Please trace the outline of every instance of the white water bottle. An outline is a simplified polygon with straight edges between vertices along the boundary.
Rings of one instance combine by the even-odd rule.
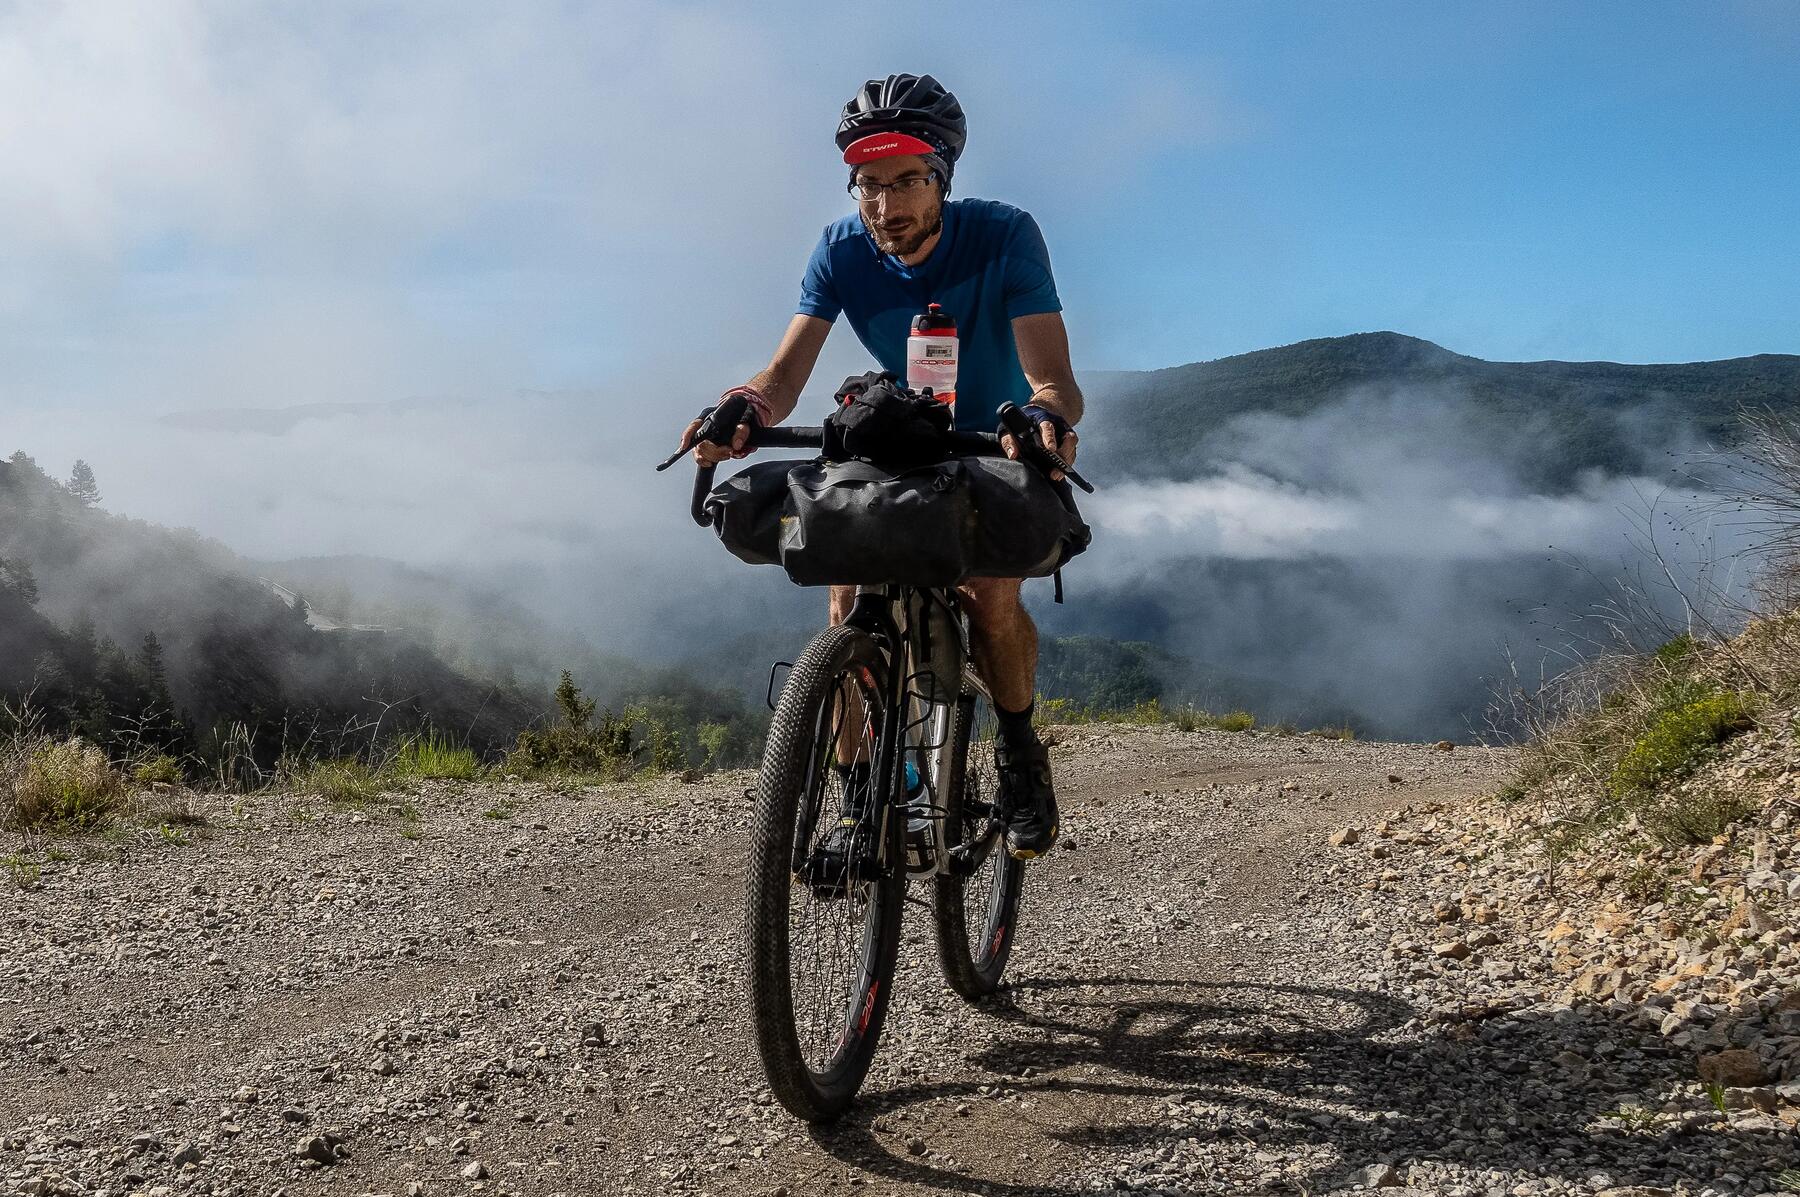
[[[958,345],[954,319],[937,304],[930,303],[927,311],[913,318],[908,344],[907,365],[907,386],[916,391],[930,388],[935,398],[954,407],[957,381]]]

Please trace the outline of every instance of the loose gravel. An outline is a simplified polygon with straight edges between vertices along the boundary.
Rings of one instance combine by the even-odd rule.
[[[1008,991],[978,1009],[952,996],[937,975],[926,911],[910,907],[902,970],[877,1064],[856,1111],[830,1129],[799,1125],[769,1099],[750,1045],[739,980],[747,774],[564,790],[539,784],[434,784],[360,810],[291,795],[203,801],[204,826],[23,846],[41,870],[0,933],[0,1192],[109,1194],[1078,1193],[1100,1190],[1311,1194],[1367,1188],[1461,1195],[1777,1191],[1793,1162],[1792,1007],[1772,980],[1722,1029],[1677,989],[1651,1026],[1633,974],[1586,983],[1541,946],[1544,918],[1587,918],[1581,897],[1530,889],[1530,859],[1479,837],[1514,758],[1504,751],[1094,725],[1062,730],[1054,755],[1065,812],[1065,845],[1030,868]],[[1696,1058],[1749,1050],[1725,1089],[1725,1116],[1697,1093]],[[1766,969],[1761,942],[1719,966]]]

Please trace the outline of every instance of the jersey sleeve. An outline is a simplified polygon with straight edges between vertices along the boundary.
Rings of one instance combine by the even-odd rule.
[[[811,316],[833,322],[842,310],[831,271],[829,228],[822,235],[810,258],[803,277],[796,314]]]
[[[1008,235],[1004,251],[1004,295],[1007,318],[1062,311],[1062,307],[1055,286],[1047,247],[1038,224],[1030,214],[1021,212]]]

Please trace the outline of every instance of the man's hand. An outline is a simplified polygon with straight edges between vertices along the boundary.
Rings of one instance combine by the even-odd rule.
[[[753,451],[745,447],[750,434],[750,422],[740,423],[736,428],[730,445],[721,445],[710,442],[695,443],[694,439],[701,425],[701,420],[697,418],[687,426],[682,435],[681,444],[683,451],[692,446],[694,461],[703,466],[713,466],[728,459],[741,459]]]
[[[1036,420],[1035,431],[1044,447],[1056,453],[1068,464],[1074,464],[1079,438],[1073,428],[1067,429],[1059,439],[1057,424],[1049,419]],[[1018,461],[1021,456],[1020,447],[1011,435],[1003,432],[1000,439],[1001,446],[1007,457]],[[1062,470],[1053,470],[1050,475],[1051,481],[1062,481],[1064,476]]]
[[[765,396],[753,386],[734,387],[722,395],[719,404],[691,422],[684,431],[678,455],[693,446],[695,461],[702,467],[713,466],[729,458],[742,458],[750,453],[747,443],[752,425],[765,427],[773,423],[772,408]],[[721,427],[734,420],[738,421],[727,444],[714,443]],[[710,424],[714,430],[701,439],[703,429]]]

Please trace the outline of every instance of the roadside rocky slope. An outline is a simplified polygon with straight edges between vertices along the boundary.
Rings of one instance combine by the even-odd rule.
[[[1795,838],[1781,800],[1765,810],[1759,841],[1719,845],[1696,915],[1671,936],[1659,910],[1604,910],[1606,889],[1549,878],[1521,810],[1491,802],[1515,763],[1507,751],[1092,725],[1062,730],[1055,750],[1068,842],[1031,871],[1008,993],[979,1010],[951,996],[936,974],[924,912],[913,908],[890,1028],[861,1106],[834,1128],[797,1125],[763,1091],[741,1010],[739,940],[747,774],[564,791],[543,785],[429,785],[380,806],[347,810],[291,794],[203,800],[204,826],[135,831],[120,842],[33,843],[0,938],[0,1190],[27,1193],[1073,1193],[1097,1190],[1318,1194],[1364,1186],[1447,1194],[1774,1192],[1800,1183],[1795,1147],[1792,907]],[[1722,1114],[1699,1089],[1696,1063],[1729,1047],[1752,1053],[1760,1071],[1728,1076]],[[1742,891],[1775,929],[1725,928]]]

